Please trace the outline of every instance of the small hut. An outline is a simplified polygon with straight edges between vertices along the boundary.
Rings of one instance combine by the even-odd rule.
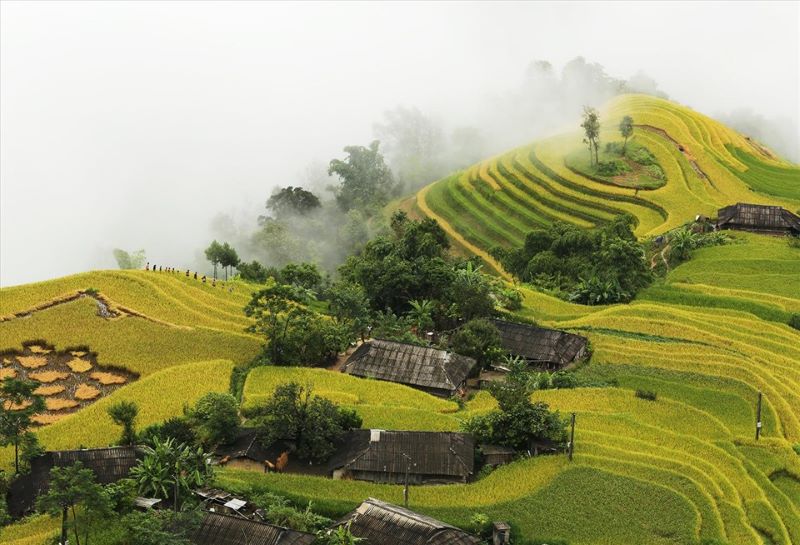
[[[398,506],[370,498],[353,511],[337,522],[336,526],[348,524],[352,534],[365,540],[366,544],[395,545],[479,545],[481,540],[457,528],[435,519]]]
[[[197,545],[311,545],[315,540],[315,535],[251,520],[237,516],[231,516],[207,511],[200,526],[191,538],[191,542]]]
[[[334,456],[328,466],[333,478],[363,480],[382,483],[404,483],[408,471],[408,483],[415,484],[465,483],[472,476],[474,469],[474,439],[468,434],[445,432],[395,431],[360,429],[349,432],[343,442],[344,446]]]
[[[382,340],[373,340],[364,343],[349,357],[343,367],[343,371],[354,376],[369,378],[405,384],[442,397],[449,397],[456,394],[465,386],[467,378],[477,363],[474,359],[438,349],[398,342]]]
[[[31,473],[17,477],[10,483],[7,498],[11,517],[20,517],[32,510],[37,497],[49,489],[50,470],[55,467],[69,467],[80,461],[84,467],[93,470],[98,483],[107,484],[115,482],[126,477],[138,461],[136,448],[131,446],[61,451],[49,451],[31,460]]]
[[[502,348],[509,354],[523,358],[531,365],[549,370],[556,370],[585,358],[588,354],[588,338],[562,331],[496,319],[493,323],[500,333],[501,343]]]
[[[779,206],[775,206],[740,203],[719,209],[716,226],[720,229],[730,229],[777,235],[800,235],[800,217]]]

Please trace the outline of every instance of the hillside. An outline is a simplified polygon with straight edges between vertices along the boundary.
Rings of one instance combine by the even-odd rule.
[[[722,543],[744,545],[800,544],[800,458],[791,447],[800,443],[800,333],[786,325],[790,314],[800,312],[800,251],[781,238],[738,233],[733,244],[700,249],[628,304],[594,307],[572,304],[525,287],[521,317],[589,336],[594,352],[591,362],[576,372],[616,386],[542,391],[533,395],[565,413],[577,412],[575,460],[560,456],[531,458],[499,469],[472,484],[411,488],[411,508],[463,526],[476,511],[511,523],[522,544],[555,539],[574,545]],[[528,230],[560,219],[585,227],[599,226],[623,211],[635,216],[639,238],[657,236],[702,214],[714,215],[718,207],[740,201],[781,205],[795,211],[800,208],[800,169],[709,118],[666,101],[644,96],[622,96],[602,110],[602,141],[613,141],[620,117],[631,114],[637,126],[632,139],[652,152],[667,177],[657,189],[626,187],[587,178],[565,166],[564,157],[582,147],[579,133],[552,138],[502,154],[422,189],[413,200],[416,213],[436,218],[464,252],[477,254],[502,273],[487,251],[496,246],[520,246]],[[179,273],[104,270],[0,291],[0,351],[17,350],[34,341],[45,351],[95,352],[98,364],[113,365],[136,375],[135,381],[37,431],[46,448],[107,445],[119,435],[104,410],[113,400],[132,399],[141,406],[140,427],[177,414],[206,391],[228,391],[233,365],[249,362],[260,350],[261,340],[243,331],[249,322],[242,312],[253,286],[238,281],[212,287]],[[253,403],[284,381],[314,382],[318,393],[359,412],[366,426],[390,429],[455,430],[464,417],[493,407],[494,401],[482,392],[463,407],[400,385],[373,383],[321,369],[261,367],[250,373],[244,387],[243,404]],[[227,469],[218,472],[218,483],[232,489],[268,488],[295,499],[310,500],[325,513],[341,515],[368,496],[401,503],[403,487],[293,475],[264,474]],[[36,519],[8,530],[13,545],[40,543],[46,522]],[[757,392],[764,392],[764,426],[760,442],[753,440]],[[635,397],[637,388],[658,392],[656,402]],[[1,467],[9,467],[11,450],[0,450]],[[110,318],[97,314],[100,307],[110,310]]]

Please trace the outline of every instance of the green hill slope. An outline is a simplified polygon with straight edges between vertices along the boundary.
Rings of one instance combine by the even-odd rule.
[[[616,387],[542,391],[533,395],[565,413],[577,413],[575,460],[544,456],[510,464],[471,484],[411,488],[411,508],[463,526],[476,511],[512,523],[519,544],[560,540],[573,545],[636,543],[697,545],[704,541],[740,545],[800,544],[800,458],[791,448],[800,441],[800,333],[786,325],[789,315],[800,311],[800,251],[779,238],[739,234],[734,244],[702,249],[628,304],[599,307],[578,306],[522,286],[524,303],[519,316],[589,336],[594,352],[591,363],[576,372]],[[563,157],[581,147],[579,135],[564,135],[507,152],[425,188],[416,195],[416,211],[437,219],[463,250],[479,256],[499,269],[486,252],[494,246],[519,245],[529,230],[559,219],[590,228],[624,211],[635,215],[639,237],[656,235],[731,202],[748,201],[800,208],[799,170],[722,125],[680,106],[652,97],[621,96],[600,113],[609,128],[601,138],[615,141],[614,127],[623,115],[632,115],[637,125],[634,139],[653,153],[666,174],[666,184],[656,189],[635,189],[592,180],[567,168]],[[121,366],[139,375],[139,380],[37,432],[47,448],[108,444],[119,432],[103,412],[114,399],[133,399],[143,407],[140,426],[175,414],[205,391],[226,391],[233,363],[248,362],[259,350],[261,340],[243,332],[248,321],[241,312],[251,289],[240,282],[214,288],[179,274],[118,271],[89,273],[0,291],[0,349],[19,349],[23,342],[38,340],[61,350],[83,347],[97,353],[98,362]],[[493,407],[493,400],[483,392],[462,407],[395,384],[384,386],[320,369],[263,367],[249,374],[244,390],[245,405],[264,397],[277,384],[291,380],[315,383],[317,392],[359,412],[369,427],[455,430],[461,419]],[[307,476],[265,474],[225,469],[218,473],[220,484],[237,490],[269,489],[313,504],[331,516],[345,513],[369,495],[400,503],[403,487]],[[14,545],[40,543],[48,522],[36,519],[7,533]],[[761,441],[754,441],[755,407],[758,391],[764,394],[764,426]],[[98,302],[77,294],[90,288],[98,289],[100,302],[119,315],[109,318],[98,315]],[[635,397],[637,388],[658,392],[656,402]],[[7,468],[10,450],[4,449],[0,459]]]

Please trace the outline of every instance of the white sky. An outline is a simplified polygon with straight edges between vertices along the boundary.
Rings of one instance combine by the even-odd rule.
[[[530,60],[552,61],[557,70],[576,55],[604,65],[611,76],[626,78],[642,68],[673,98],[708,114],[748,107],[765,116],[789,118],[797,128],[800,105],[798,86],[800,6],[797,2],[667,3],[336,3],[92,2],[4,2],[0,3],[0,285],[11,285],[99,267],[113,267],[111,248],[146,249],[152,262],[188,267],[197,248],[207,242],[209,220],[216,212],[259,208],[275,185],[297,184],[307,163],[338,157],[346,144],[367,144],[383,111],[399,104],[412,105],[458,124],[469,124],[483,96],[516,87]]]

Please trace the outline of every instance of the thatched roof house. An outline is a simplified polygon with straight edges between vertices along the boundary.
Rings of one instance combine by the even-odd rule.
[[[349,357],[343,368],[344,372],[356,376],[400,383],[414,387],[436,395],[447,397],[454,395],[464,386],[468,376],[476,364],[474,359],[438,349],[391,341],[373,340],[364,343]]]
[[[416,513],[408,509],[371,498],[362,503],[359,507],[337,523],[337,525],[349,524],[352,534],[365,540],[365,545],[478,545],[481,540],[461,530],[430,517]]]
[[[210,512],[206,512],[201,525],[191,538],[192,543],[199,545],[310,545],[315,539],[314,535],[251,520],[237,516],[233,516]]]
[[[10,514],[14,517],[19,517],[33,509],[37,497],[48,490],[49,484],[50,470],[55,467],[66,467],[71,466],[80,461],[85,468],[91,469],[95,474],[97,482],[101,484],[108,484],[126,477],[138,461],[136,448],[131,446],[61,451],[48,451],[32,460],[30,473],[17,478],[11,483],[8,493],[8,502]]]
[[[522,357],[530,364],[548,369],[558,369],[586,357],[588,349],[588,338],[558,330],[548,329],[530,325],[500,320],[492,320],[500,335],[502,348],[511,355]]]
[[[354,479],[385,483],[404,483],[407,468],[409,472],[409,482],[413,484],[466,482],[474,472],[474,439],[468,434],[445,432],[393,431],[360,429],[351,431],[344,439],[343,446],[332,459],[328,466],[334,478]]]
[[[735,204],[718,210],[717,227],[723,229],[731,229],[773,234],[789,234],[800,235],[800,217],[779,206],[774,206],[740,203]]]

